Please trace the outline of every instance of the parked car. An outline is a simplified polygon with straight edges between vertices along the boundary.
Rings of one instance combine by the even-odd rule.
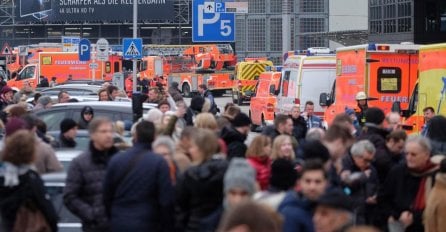
[[[112,101],[104,102],[94,101],[92,102],[62,103],[54,105],[52,108],[36,112],[36,116],[43,120],[46,123],[48,131],[55,131],[60,130],[60,122],[65,118],[70,118],[78,122],[81,116],[81,111],[83,107],[88,106],[92,107],[94,112],[94,117],[109,117],[111,120],[116,121],[120,120],[126,122],[133,122],[132,106],[132,102],[118,102]],[[147,113],[149,110],[157,107],[156,104],[143,103],[143,114]]]
[[[59,85],[54,87],[41,89],[40,91],[42,95],[47,96],[56,96],[58,95],[60,91],[67,91],[70,95],[81,96],[90,95],[97,96],[98,91],[101,89],[101,85],[80,84],[65,84],[63,85]]]

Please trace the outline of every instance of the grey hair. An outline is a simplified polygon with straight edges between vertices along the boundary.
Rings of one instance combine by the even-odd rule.
[[[174,154],[175,150],[176,147],[174,142],[172,138],[168,136],[159,136],[159,138],[158,136],[154,142],[153,141],[152,148],[154,148],[158,146],[164,146],[168,148],[171,155],[171,156]]]
[[[407,139],[405,144],[412,143],[416,143],[421,146],[421,147],[424,151],[428,151],[429,153],[432,151],[432,147],[431,143],[429,139],[420,135],[412,134],[414,135],[409,135]]]
[[[310,128],[307,132],[306,137],[305,135],[305,140],[315,140],[320,141],[324,135],[325,133],[325,131],[323,129],[314,127],[315,128]]]
[[[368,140],[362,140],[353,144],[353,145],[350,150],[351,154],[356,157],[362,157],[366,151],[370,153],[375,154],[376,150],[375,146]]]

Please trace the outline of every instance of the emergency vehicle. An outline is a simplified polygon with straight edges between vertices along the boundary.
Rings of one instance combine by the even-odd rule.
[[[245,58],[245,60],[237,63],[235,70],[234,80],[232,90],[232,101],[238,105],[242,105],[244,101],[249,101],[256,91],[256,87],[260,73],[265,72],[267,66],[273,66],[273,62],[268,60],[265,58]]]
[[[199,84],[206,84],[209,90],[216,96],[221,95],[232,88],[232,82],[233,68],[236,62],[236,57],[233,52],[232,47],[228,44],[202,44],[198,45],[144,45],[144,56],[140,64],[139,72],[140,78],[149,80],[152,87],[159,83],[167,88],[173,82],[179,83],[179,87],[186,97],[190,97],[193,93],[197,92]],[[131,88],[125,91],[131,92]],[[132,84],[126,83],[127,87]],[[128,78],[127,82],[132,82]]]
[[[312,54],[307,55],[293,55],[288,57],[283,66],[282,73],[282,77],[279,94],[277,98],[277,104],[275,109],[275,113],[288,114],[291,112],[293,106],[306,104],[304,102],[311,101],[316,102],[319,98],[319,94],[330,90],[335,79],[336,69],[336,61],[334,55],[328,54]],[[319,116],[323,115],[323,108],[315,104],[314,114]]]
[[[113,73],[121,72],[122,62],[121,56],[115,55],[111,55],[108,61],[102,62],[96,61],[94,65],[92,60],[88,61],[79,61],[79,57],[78,53],[64,52],[40,52],[38,55],[38,63],[30,64],[26,65],[18,74],[16,78],[8,81],[8,85],[17,89],[20,89],[24,86],[25,82],[35,88],[40,82],[40,77],[44,75],[50,82],[52,77],[56,77],[56,82],[61,83],[65,82],[70,74],[73,80],[91,80],[93,76],[93,71],[94,69],[96,81],[103,79],[108,81],[112,80]]]
[[[336,50],[336,80],[329,91],[320,94],[320,105],[326,107],[325,112],[325,120],[329,125],[337,114],[344,113],[346,107],[359,110],[355,96],[360,92],[364,92],[369,99],[368,106],[381,108],[386,113],[390,111],[393,102],[400,101],[403,107],[407,107],[411,91],[415,85],[417,79],[418,55],[419,45],[407,44],[366,44],[340,48]]]
[[[251,99],[249,111],[249,116],[252,122],[252,130],[255,130],[259,126],[264,126],[268,124],[272,124],[274,119],[274,111],[276,104],[277,99],[276,98],[279,91],[280,83],[282,74],[279,69],[276,71],[270,71],[261,73],[259,77],[258,83],[256,87],[256,91],[255,95]]]
[[[402,107],[402,102],[398,101],[394,104],[398,105],[397,110],[404,109],[402,112],[404,117],[406,119],[403,124],[407,126],[407,129],[413,132],[420,132],[424,124],[423,109],[430,106],[434,108],[436,114],[440,114],[446,116],[446,43],[441,44],[436,44],[420,46],[419,55],[419,62],[418,67],[419,73],[418,80],[411,92],[412,93],[407,107]]]

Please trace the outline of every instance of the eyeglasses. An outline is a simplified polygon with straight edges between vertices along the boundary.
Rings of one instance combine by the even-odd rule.
[[[365,163],[372,163],[373,161],[373,159],[368,158],[364,158],[363,156],[362,160],[363,159]]]

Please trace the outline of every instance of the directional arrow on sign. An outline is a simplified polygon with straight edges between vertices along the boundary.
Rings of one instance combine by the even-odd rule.
[[[204,13],[215,13],[215,9],[214,4],[216,3],[212,2],[204,2]]]

